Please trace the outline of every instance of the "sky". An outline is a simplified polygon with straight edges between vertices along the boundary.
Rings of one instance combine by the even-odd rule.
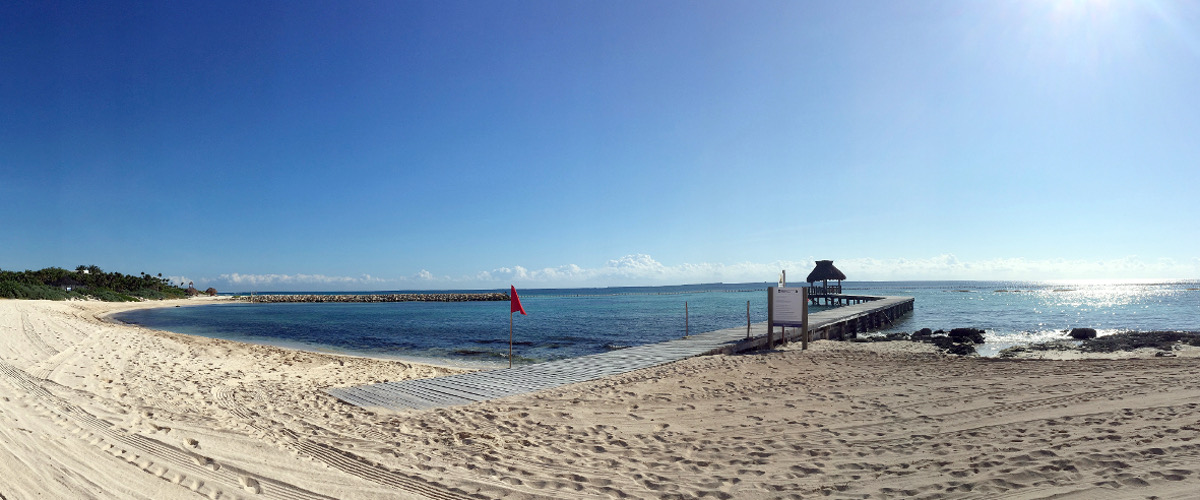
[[[0,11],[0,268],[11,270],[97,265],[107,271],[158,274],[223,291],[543,288],[774,281],[783,268],[798,282],[818,259],[830,259],[853,280],[1200,279],[1200,3],[1189,1],[654,1],[436,1],[78,2],[2,2]]]

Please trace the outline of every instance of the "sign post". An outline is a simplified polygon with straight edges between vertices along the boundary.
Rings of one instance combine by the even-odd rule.
[[[800,327],[801,331],[802,348],[807,350],[808,334],[808,325],[807,288],[795,288],[768,287],[768,347],[774,347],[774,326],[778,325],[784,328],[782,339],[786,343],[786,327]]]

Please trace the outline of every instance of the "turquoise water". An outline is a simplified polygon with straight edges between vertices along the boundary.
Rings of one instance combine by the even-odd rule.
[[[257,304],[239,303],[133,311],[116,316],[122,321],[175,332],[329,352],[425,360],[471,366],[507,364],[509,323],[507,302],[434,303],[408,302],[373,304]],[[988,331],[980,354],[990,355],[1005,347],[1063,337],[1062,330],[1074,327],[1093,327],[1103,335],[1126,330],[1200,330],[1200,281],[1123,283],[961,282],[845,282],[846,294],[914,296],[915,312],[883,331],[912,331],[922,328],[978,327]],[[694,333],[746,325],[747,306],[754,323],[766,321],[766,283],[756,284],[716,284],[588,289],[520,290],[522,302],[529,315],[514,317],[514,354],[518,364],[579,356],[634,345],[658,342]]]

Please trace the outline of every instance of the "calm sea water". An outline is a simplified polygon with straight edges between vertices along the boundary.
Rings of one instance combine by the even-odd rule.
[[[256,304],[238,303],[132,311],[116,316],[121,321],[174,332],[328,352],[434,361],[469,366],[507,364],[509,323],[507,302],[434,303],[405,302],[370,304]],[[922,328],[978,327],[988,331],[980,354],[991,355],[1006,347],[1064,337],[1062,330],[1077,327],[1093,327],[1103,335],[1129,330],[1200,330],[1200,280],[1160,282],[989,282],[979,281],[845,282],[846,294],[914,296],[915,311],[884,331],[912,331]],[[747,306],[754,323],[766,321],[766,283],[572,289],[520,290],[522,302],[529,315],[514,317],[516,362],[524,363],[580,356],[628,346],[664,341],[683,335],[746,325]]]

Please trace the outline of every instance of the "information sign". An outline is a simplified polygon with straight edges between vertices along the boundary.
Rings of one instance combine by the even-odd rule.
[[[769,292],[771,296],[769,302],[771,323],[778,326],[803,327],[807,310],[806,304],[807,296],[805,288],[786,288],[770,287]]]

